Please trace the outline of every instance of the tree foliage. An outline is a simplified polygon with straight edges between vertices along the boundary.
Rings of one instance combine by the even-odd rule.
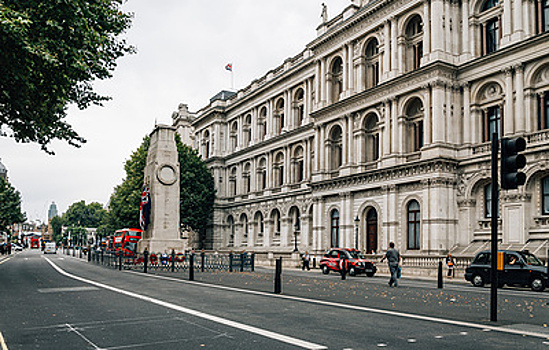
[[[51,219],[52,232],[53,240],[58,243],[62,241],[62,231],[63,221],[61,217],[57,216],[56,216]]]
[[[21,195],[8,181],[3,178],[0,178],[0,232],[8,230],[8,227],[14,224],[24,222],[26,218],[25,214],[21,210]]]
[[[211,223],[213,212],[213,207],[216,194],[214,180],[209,169],[199,155],[197,151],[182,143],[178,134],[176,134],[176,144],[178,151],[180,167],[180,223],[189,226],[199,234],[199,239],[202,249],[206,238],[207,227]]]
[[[62,219],[63,225],[76,227],[97,228],[105,221],[107,212],[100,203],[94,202],[86,205],[85,201],[82,200],[71,205],[63,215]]]
[[[211,222],[215,197],[215,189],[213,177],[206,165],[195,150],[181,142],[180,137],[176,134],[176,144],[180,166],[180,218],[181,224],[190,226],[194,231],[199,233],[201,242],[204,242],[207,227]],[[110,199],[109,214],[109,231],[112,232],[123,227],[139,227],[139,215],[140,201],[144,180],[144,174],[148,149],[150,145],[150,137],[145,137],[141,145],[132,155],[125,165],[126,177],[121,185],[116,187]],[[154,192],[151,198],[154,202]]]
[[[92,80],[109,78],[116,65],[116,60],[126,54],[133,53],[134,49],[119,36],[131,26],[131,15],[121,12],[122,0],[1,0],[0,5],[0,133],[14,137],[17,142],[34,142],[40,144],[43,150],[51,152],[46,146],[54,139],[63,140],[78,148],[85,140],[65,121],[67,104],[75,103],[82,110],[93,104],[99,105],[110,98],[98,94],[93,90]]]
[[[110,199],[108,223],[104,233],[113,233],[116,229],[127,228],[139,228],[139,216],[141,193],[144,181],[144,171],[146,164],[147,153],[150,143],[150,137],[145,137],[139,148],[131,155],[130,159],[126,161],[125,166],[126,177],[120,185],[116,186]]]

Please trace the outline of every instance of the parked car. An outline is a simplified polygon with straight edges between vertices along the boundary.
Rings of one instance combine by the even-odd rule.
[[[12,250],[15,251],[22,251],[23,249],[24,248],[20,245],[16,243],[11,243],[12,247]]]
[[[346,258],[348,271],[351,276],[354,276],[361,273],[365,273],[368,277],[372,277],[377,272],[377,268],[374,263],[365,258],[358,250],[346,248],[330,248],[325,254],[319,263],[321,269],[324,274],[328,274],[330,271],[341,272],[342,259]]]
[[[502,287],[505,285],[516,285],[528,287],[535,291],[542,291],[549,286],[549,276],[547,268],[536,256],[526,251],[516,251],[507,250],[503,251],[504,256],[504,261],[503,270],[498,272],[498,287]],[[491,251],[483,251],[478,253],[472,263],[466,268],[465,279],[471,282],[474,286],[481,287],[490,282],[491,260]]]

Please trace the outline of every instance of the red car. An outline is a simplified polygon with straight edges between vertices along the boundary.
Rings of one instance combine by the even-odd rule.
[[[327,274],[331,271],[340,273],[343,264],[342,259],[345,258],[347,267],[347,270],[351,276],[354,276],[361,273],[365,273],[369,277],[373,277],[378,268],[372,262],[368,260],[356,249],[342,248],[332,248],[328,250],[319,263],[323,273]]]

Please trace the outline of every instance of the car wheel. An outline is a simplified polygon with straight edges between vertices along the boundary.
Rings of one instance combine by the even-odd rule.
[[[323,265],[322,268],[322,273],[325,274],[329,274],[330,270],[329,269],[326,265]]]
[[[373,272],[368,272],[365,274],[369,277],[373,277],[375,273]]]
[[[534,277],[531,282],[530,285],[531,289],[534,291],[538,292],[542,292],[545,288],[543,281],[540,277]]]
[[[480,275],[477,274],[472,277],[472,284],[476,287],[483,287],[485,283],[484,278]]]
[[[356,276],[357,272],[356,274],[356,269],[353,267],[352,266],[349,270],[349,275],[352,276]]]

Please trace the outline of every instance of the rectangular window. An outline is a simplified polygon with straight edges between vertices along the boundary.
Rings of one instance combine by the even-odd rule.
[[[549,176],[542,179],[542,214],[545,215],[549,215]]]
[[[483,45],[483,54],[488,54],[497,51],[499,47],[500,34],[499,23],[499,18],[495,18],[490,20],[483,25],[483,35],[482,39]]]
[[[484,142],[491,141],[493,132],[495,132],[501,135],[501,110],[499,106],[489,107],[485,112],[484,123]]]

